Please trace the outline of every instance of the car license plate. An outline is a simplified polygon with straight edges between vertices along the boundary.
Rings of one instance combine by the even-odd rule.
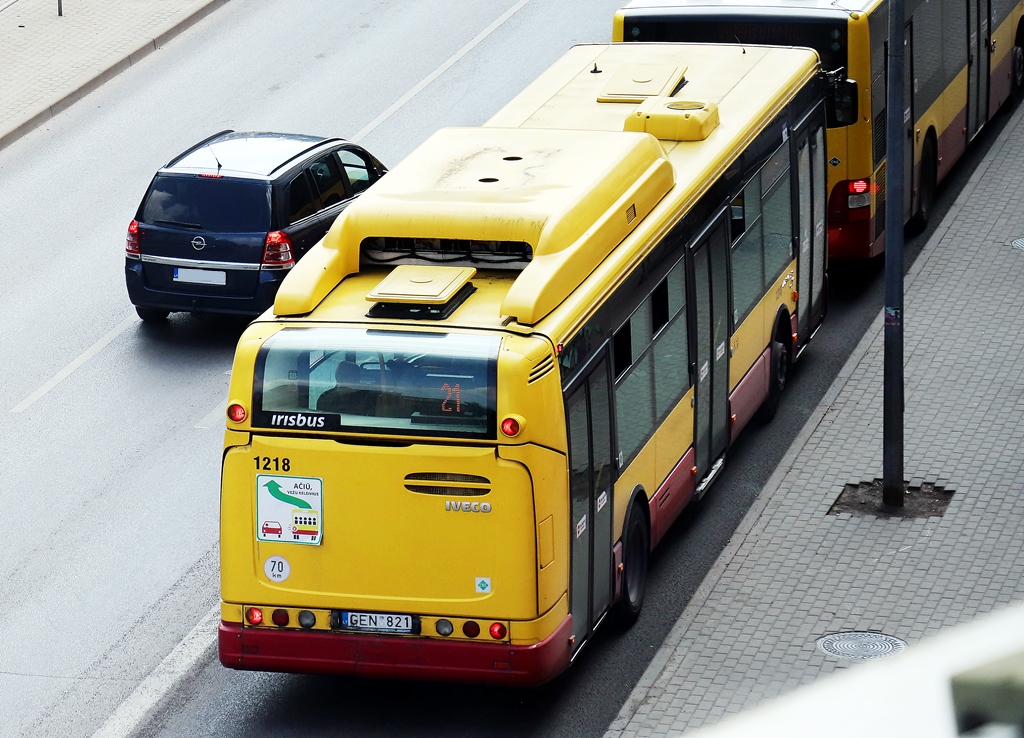
[[[414,618],[410,615],[404,615],[379,613],[341,611],[341,627],[347,629],[369,632],[414,633]]]
[[[175,281],[201,284],[220,285],[222,286],[226,284],[226,273],[222,271],[196,269],[175,267],[173,279]]]

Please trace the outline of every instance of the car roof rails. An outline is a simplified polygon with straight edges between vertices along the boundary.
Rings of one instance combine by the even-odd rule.
[[[164,168],[168,168],[174,165],[174,163],[185,157],[187,155],[205,146],[210,142],[225,134],[234,133],[234,129],[226,129],[212,135],[187,149],[176,156],[165,165]]]
[[[310,152],[327,144],[332,144],[338,142],[343,142],[348,143],[348,140],[338,137],[325,138],[310,146],[294,154],[290,159],[271,170],[270,176],[274,175],[275,173],[292,165],[296,160]]]

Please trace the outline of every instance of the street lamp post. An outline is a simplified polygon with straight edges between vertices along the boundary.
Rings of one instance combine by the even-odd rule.
[[[885,264],[884,350],[883,435],[883,481],[882,500],[884,505],[902,508],[904,504],[904,462],[903,303],[903,225],[905,154],[905,112],[906,108],[904,84],[904,0],[889,0],[886,136],[886,188],[885,227],[886,241]]]

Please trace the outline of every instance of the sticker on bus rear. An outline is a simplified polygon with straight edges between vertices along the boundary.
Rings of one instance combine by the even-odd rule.
[[[256,480],[256,539],[260,541],[310,545],[320,545],[322,536],[322,479],[279,475],[257,475]]]

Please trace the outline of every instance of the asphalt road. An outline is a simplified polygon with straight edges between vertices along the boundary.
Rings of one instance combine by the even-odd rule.
[[[218,129],[280,130],[355,137],[391,166],[441,125],[479,125],[574,42],[607,41],[618,0],[584,3],[493,0],[339,3],[332,0],[236,0],[0,154],[0,221],[10,257],[0,275],[0,394],[6,414],[0,441],[0,519],[6,522],[1,566],[0,735],[90,735],[217,601],[217,526],[222,410],[233,348],[244,322],[179,315],[163,326],[144,326],[135,318],[123,289],[124,231],[153,172],[176,153]],[[571,671],[543,689],[526,691],[231,672],[208,659],[143,730],[146,735],[190,736],[393,735],[601,735],[745,512],[881,305],[881,263],[855,268],[833,264],[829,321],[797,367],[771,430],[748,431],[731,451],[726,469],[705,502],[679,522],[654,556],[645,612],[629,633],[604,633],[587,647]],[[939,195],[938,222],[1002,121],[998,119]],[[907,244],[908,264],[925,242],[920,236]],[[408,95],[438,70],[443,70],[415,95]]]

